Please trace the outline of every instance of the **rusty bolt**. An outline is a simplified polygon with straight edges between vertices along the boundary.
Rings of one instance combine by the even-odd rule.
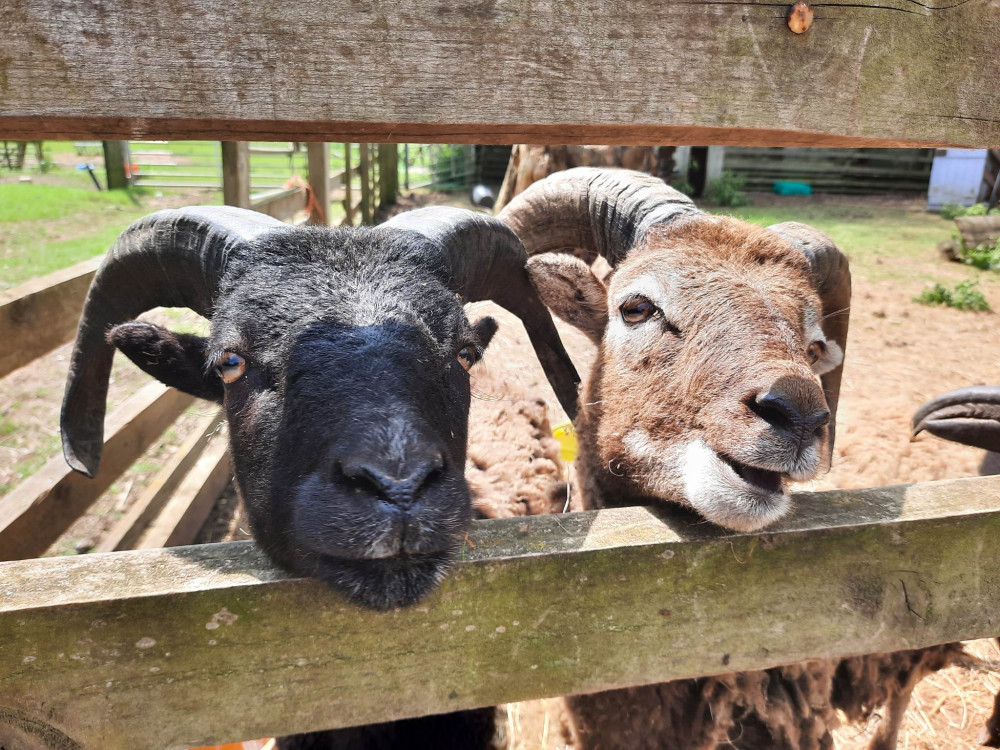
[[[792,6],[788,19],[788,26],[793,33],[800,34],[804,33],[811,27],[814,16],[814,12],[811,6],[807,3],[800,0]]]

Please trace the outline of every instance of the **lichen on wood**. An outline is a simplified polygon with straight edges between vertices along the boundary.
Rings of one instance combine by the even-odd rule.
[[[0,708],[50,725],[85,748],[139,747],[152,735],[165,746],[178,747],[370,722],[498,703],[769,666],[808,659],[914,647],[1000,634],[1000,478],[981,478],[868,490],[798,494],[799,513],[763,535],[729,535],[680,511],[638,508],[477,522],[452,572],[436,592],[414,607],[381,614],[357,609],[315,582],[294,579],[272,568],[251,542],[0,563]]]

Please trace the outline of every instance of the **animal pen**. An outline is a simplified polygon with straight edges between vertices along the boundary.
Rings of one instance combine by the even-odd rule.
[[[88,481],[56,459],[0,501],[0,625],[0,738],[11,748],[178,747],[292,733],[826,658],[1000,635],[1000,478],[989,478],[798,495],[800,512],[762,534],[733,535],[679,521],[661,509],[632,508],[476,523],[459,562],[439,589],[418,606],[382,614],[357,609],[316,583],[281,574],[249,543],[125,551],[93,556],[34,559],[189,405],[191,397],[152,383],[109,417],[101,473]],[[234,171],[249,139],[306,141],[320,155],[328,142],[723,144],[751,146],[996,146],[1000,141],[1000,68],[988,65],[1000,41],[996,0],[824,2],[804,34],[789,31],[786,7],[772,3],[540,2],[349,4],[334,9],[315,0],[277,4],[200,0],[194,4],[12,1],[4,7],[9,29],[0,48],[0,136],[7,139],[216,139],[228,142]],[[71,338],[94,263],[0,296],[0,372],[8,372]],[[216,420],[208,418],[151,487],[130,523],[156,522],[159,546],[189,541],[199,514],[227,473],[225,453],[203,445]],[[130,524],[109,548],[128,549],[137,540]],[[330,183],[317,167],[319,190]]]

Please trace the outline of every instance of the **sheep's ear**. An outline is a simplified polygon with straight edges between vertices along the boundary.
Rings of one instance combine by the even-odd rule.
[[[167,385],[202,399],[221,403],[223,399],[223,387],[220,377],[205,368],[206,339],[195,335],[173,332],[153,324],[137,321],[132,321],[113,327],[108,334],[108,341],[123,353],[142,370]]]
[[[476,321],[472,326],[477,340],[483,350],[487,349],[491,341],[498,329],[498,325],[495,319],[489,316],[486,316]]]
[[[531,257],[528,261],[527,270],[544,304],[557,316],[585,333],[596,343],[601,341],[608,322],[606,287],[585,262],[573,255],[552,253],[546,253]]]

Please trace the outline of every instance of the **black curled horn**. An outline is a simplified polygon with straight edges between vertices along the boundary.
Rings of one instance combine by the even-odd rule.
[[[837,343],[846,357],[846,352],[852,289],[849,262],[830,237],[808,225],[796,222],[787,222],[767,227],[769,231],[775,232],[803,252],[810,263],[812,283],[820,297],[822,308],[821,326],[826,337]],[[829,442],[832,451],[835,435],[836,414],[843,371],[843,363],[820,377],[830,413]]]
[[[109,329],[157,306],[186,307],[210,319],[214,300],[229,255],[241,250],[262,233],[286,226],[274,218],[252,211],[231,207],[190,207],[156,212],[132,224],[118,238],[97,271],[85,302],[71,360],[61,414],[62,445],[66,461],[74,470],[93,477],[98,471],[103,445],[103,433],[108,383],[115,348],[105,339]]]
[[[431,207],[400,214],[378,228],[388,230],[407,230],[415,232],[432,242],[442,254],[442,264],[449,274],[449,287],[465,302],[492,300],[518,317],[522,322],[547,377],[561,405],[571,419],[576,417],[579,376],[559,337],[549,312],[539,298],[526,270],[527,254],[521,242],[511,229],[497,219],[465,209],[445,207]]]
[[[566,249],[581,249],[600,253],[613,268],[641,241],[650,227],[669,223],[683,217],[702,214],[689,198],[652,175],[628,170],[581,167],[555,173],[533,184],[511,201],[497,217],[513,229],[531,255]]]

